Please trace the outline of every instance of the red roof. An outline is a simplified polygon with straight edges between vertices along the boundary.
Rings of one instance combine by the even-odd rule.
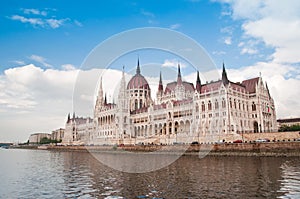
[[[201,93],[204,93],[212,91],[217,90],[221,87],[222,81],[220,80],[215,82],[205,84],[201,86]]]
[[[230,82],[230,85],[234,90],[243,91],[241,90],[245,91],[246,90],[244,85],[243,85],[239,83]]]
[[[242,84],[243,85],[245,86],[247,92],[251,93],[255,93],[256,89],[255,91],[256,86],[258,83],[259,77],[255,77],[257,78],[254,78],[246,80],[243,81]]]
[[[168,83],[164,92],[166,94],[171,92],[174,91],[177,84],[177,83],[175,80],[174,82]],[[193,92],[195,89],[193,83],[187,82],[183,81],[185,82],[182,82],[182,84],[184,87],[186,91],[188,91]]]
[[[146,79],[140,74],[135,74],[131,79],[128,84],[127,87],[127,89],[146,89],[150,90],[149,84],[148,83]]]

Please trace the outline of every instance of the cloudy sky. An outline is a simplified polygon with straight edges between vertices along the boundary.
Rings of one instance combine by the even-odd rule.
[[[77,75],[82,71],[81,65],[89,53],[99,44],[111,36],[133,28],[152,27],[168,28],[183,33],[197,42],[204,48],[216,65],[216,70],[220,69],[223,61],[225,62],[230,80],[237,81],[258,76],[261,72],[263,80],[267,82],[271,93],[275,100],[278,118],[299,117],[300,101],[300,47],[300,1],[296,0],[277,1],[271,0],[214,0],[150,1],[146,0],[130,1],[113,0],[109,1],[78,1],[74,2],[54,0],[44,1],[30,1],[8,0],[2,2],[0,9],[0,44],[0,141],[26,141],[31,133],[40,132],[50,132],[57,128],[63,127],[68,113],[73,111],[73,90]],[[159,65],[175,68],[178,62],[178,58],[168,54],[152,55],[142,51],[139,55],[142,64],[154,62]],[[132,67],[136,65],[136,54],[132,53],[131,57],[116,62],[116,69],[121,69],[123,65]],[[104,89],[108,92],[109,100],[113,100],[113,92],[109,93],[110,89],[117,85],[104,84]],[[115,71],[103,79],[120,78],[121,72]],[[90,96],[82,96],[85,100],[93,102],[94,98]],[[180,60],[183,67],[188,64]]]

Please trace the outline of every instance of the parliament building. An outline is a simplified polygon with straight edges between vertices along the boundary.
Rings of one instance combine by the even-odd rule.
[[[93,118],[85,118],[79,117],[73,114],[73,117],[68,116],[65,128],[63,143],[70,145],[74,144],[97,145],[132,144],[169,144],[214,141],[243,138],[243,134],[250,133],[273,132],[277,132],[276,113],[273,99],[271,96],[267,84],[263,82],[262,77],[257,77],[236,83],[229,80],[223,63],[222,76],[220,80],[203,84],[200,79],[199,71],[195,77],[195,85],[191,82],[183,81],[179,64],[178,69],[177,79],[170,83],[164,85],[162,75],[160,73],[158,88],[155,101],[151,95],[151,89],[146,79],[142,74],[141,68],[138,60],[136,68],[136,74],[126,83],[124,70],[122,76],[119,90],[117,103],[108,103],[102,87],[102,77],[99,86],[98,96],[95,105]]]

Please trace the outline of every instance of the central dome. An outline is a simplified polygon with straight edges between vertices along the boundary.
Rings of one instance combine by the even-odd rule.
[[[138,62],[138,66],[137,64],[136,74],[132,77],[128,83],[127,88],[128,89],[145,89],[150,90],[149,84],[148,83],[144,76],[139,73],[141,73],[140,70],[139,59]]]

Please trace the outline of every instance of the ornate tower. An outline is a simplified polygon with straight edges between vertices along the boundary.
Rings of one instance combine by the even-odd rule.
[[[118,110],[117,115],[117,119],[116,123],[118,124],[118,129],[119,127],[118,134],[119,141],[120,145],[122,142],[122,138],[129,136],[130,133],[128,129],[129,127],[129,109],[127,93],[126,86],[125,76],[124,69],[124,65],[123,67],[122,78],[121,80],[120,87],[118,95],[118,101],[117,106]]]
[[[197,75],[196,86],[196,90],[200,95],[201,91],[201,82],[199,74],[199,71],[197,71]]]
[[[157,99],[160,104],[161,100],[161,99],[163,95],[163,89],[162,76],[160,71],[160,76],[158,88],[157,95]]]
[[[181,100],[184,99],[185,93],[185,88],[182,82],[181,72],[180,68],[180,64],[178,64],[178,70],[177,83],[175,89],[175,95],[177,100]]]
[[[98,113],[100,112],[101,108],[104,104],[103,95],[102,80],[102,77],[101,76],[100,81],[99,87],[98,94],[95,106],[94,113],[94,117],[96,118]]]

